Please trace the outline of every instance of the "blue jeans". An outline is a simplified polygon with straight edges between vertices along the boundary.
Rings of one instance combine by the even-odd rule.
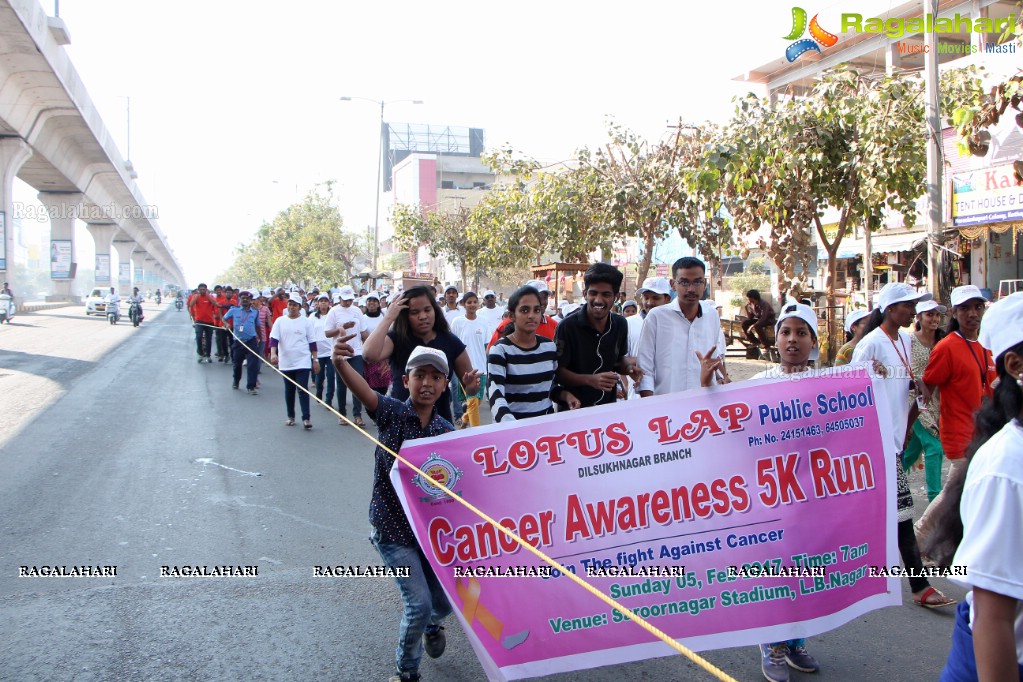
[[[307,421],[310,417],[310,402],[308,393],[305,391],[298,391],[295,385],[290,381],[283,379],[285,386],[285,399],[287,411],[287,416],[290,420],[295,418],[295,394],[298,392],[299,403],[302,414],[302,419]],[[298,369],[294,370],[282,370],[283,374],[296,382],[303,388],[307,388],[308,384],[310,369]]]
[[[340,414],[347,416],[347,408],[346,406],[348,390],[346,384],[342,381],[337,381],[337,390],[339,409]],[[355,356],[347,359],[350,366],[361,376],[364,370],[364,361],[362,356]],[[352,397],[353,411],[353,417],[362,417],[363,406],[353,392]],[[331,401],[327,400],[328,404]]]
[[[258,352],[257,340],[254,338],[246,341],[233,339],[233,383],[238,386],[242,373],[242,364],[248,359],[246,372],[247,380],[246,389],[251,390],[255,389],[259,368],[261,361],[257,356]]]
[[[321,392],[325,389],[324,401],[327,405],[331,405],[334,397],[337,381],[337,375],[329,354],[326,360],[320,362],[321,371],[317,376],[317,395],[320,396]]]
[[[422,638],[426,631],[435,631],[440,625],[442,620],[452,612],[450,604],[437,578],[422,551],[417,545],[409,546],[379,542],[379,533],[374,527],[370,539],[387,567],[409,567],[409,577],[396,577],[395,581],[401,593],[403,604],[403,615],[399,629],[399,637],[396,652],[396,668],[401,673],[413,673],[418,671],[423,652]]]

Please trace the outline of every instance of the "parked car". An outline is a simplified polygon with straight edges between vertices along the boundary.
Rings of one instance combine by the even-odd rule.
[[[102,288],[98,287],[93,289],[86,299],[85,306],[85,311],[86,315],[96,314],[102,316],[106,313],[106,299],[109,294],[109,288]]]

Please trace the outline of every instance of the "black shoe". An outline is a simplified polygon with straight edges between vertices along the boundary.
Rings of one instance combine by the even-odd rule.
[[[438,658],[444,653],[446,646],[446,638],[443,626],[437,626],[436,630],[430,631],[429,630],[424,633],[424,648],[427,654],[432,658]]]
[[[389,678],[389,682],[419,682],[421,678],[418,672],[414,673],[407,673],[396,673]]]
[[[232,389],[237,390],[239,389],[239,385],[237,382],[232,384]]]

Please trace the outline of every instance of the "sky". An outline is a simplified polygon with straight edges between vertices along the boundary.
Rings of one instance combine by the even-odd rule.
[[[132,160],[143,197],[158,209],[159,221],[190,282],[211,281],[231,264],[235,246],[250,241],[261,224],[323,182],[332,180],[346,226],[361,230],[373,224],[380,114],[378,105],[365,101],[339,101],[343,95],[384,101],[420,99],[421,105],[395,101],[384,109],[387,122],[483,127],[488,148],[509,144],[520,154],[546,161],[569,159],[576,148],[604,142],[609,117],[651,139],[661,138],[676,121],[726,120],[732,109],[731,99],[751,89],[732,78],[782,55],[791,25],[791,1],[738,0],[725,4],[637,0],[629,3],[524,0],[516,3],[385,2],[169,2],[165,0],[63,0],[58,8],[73,41],[65,48],[124,158]],[[82,228],[76,240],[78,262],[93,263],[93,242]],[[41,0],[51,15],[54,0]],[[130,141],[126,123],[130,97]]]

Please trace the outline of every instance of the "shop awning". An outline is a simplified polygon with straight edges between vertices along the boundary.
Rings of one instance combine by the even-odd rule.
[[[926,241],[926,232],[912,232],[893,235],[885,234],[878,234],[872,235],[872,253],[895,253],[913,250]],[[864,255],[865,250],[865,241],[861,238],[855,240],[847,236],[843,240],[839,247],[837,257],[840,259]],[[828,254],[826,249],[818,247],[818,260],[827,260]]]

